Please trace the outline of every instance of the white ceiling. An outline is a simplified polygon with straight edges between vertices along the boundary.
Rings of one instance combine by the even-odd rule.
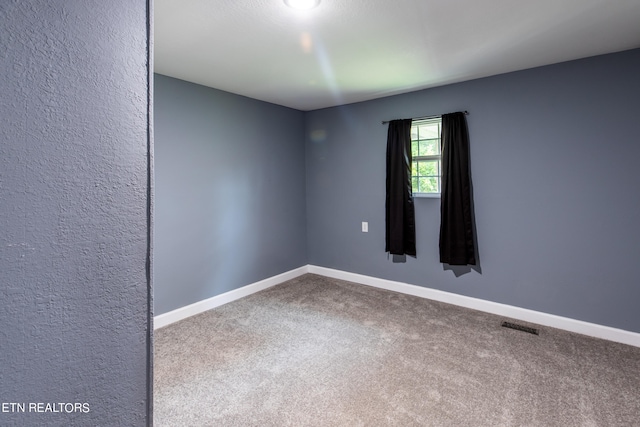
[[[569,60],[640,47],[640,0],[323,0],[316,9],[302,12],[288,8],[282,0],[154,0],[154,68],[158,73],[304,111],[345,104]]]

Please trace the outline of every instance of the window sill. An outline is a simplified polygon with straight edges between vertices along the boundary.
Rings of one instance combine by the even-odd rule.
[[[413,193],[413,197],[416,198],[435,198],[440,199],[441,197],[441,193]]]

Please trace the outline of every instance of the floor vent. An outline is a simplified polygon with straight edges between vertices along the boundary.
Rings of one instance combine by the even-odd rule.
[[[504,321],[501,326],[504,327],[521,331],[536,335],[540,335],[538,329],[533,328],[508,322]]]

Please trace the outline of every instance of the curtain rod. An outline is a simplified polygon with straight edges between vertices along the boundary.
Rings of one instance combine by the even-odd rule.
[[[422,117],[412,118],[412,120],[423,120],[437,118],[443,116],[441,115],[430,115],[432,116],[428,116]],[[387,121],[382,121],[382,123],[383,125],[389,123],[391,120]],[[469,115],[469,112],[465,110],[465,111],[462,112],[466,115]]]

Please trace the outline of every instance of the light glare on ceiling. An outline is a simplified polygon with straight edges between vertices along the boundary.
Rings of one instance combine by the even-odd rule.
[[[284,3],[288,6],[292,8],[302,10],[306,10],[311,9],[317,6],[320,2],[320,0],[284,0]]]

